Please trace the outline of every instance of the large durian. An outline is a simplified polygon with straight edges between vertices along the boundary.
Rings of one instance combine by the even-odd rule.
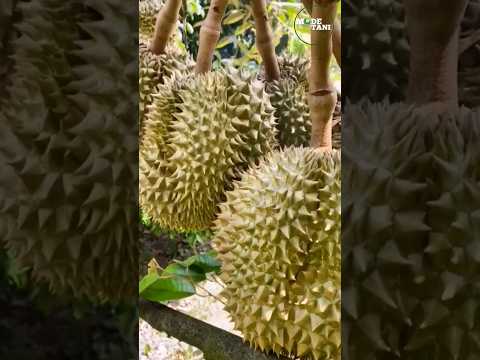
[[[272,107],[263,89],[253,84],[247,75],[232,70],[222,73],[212,73],[196,76],[174,76],[168,79],[164,85],[160,85],[145,122],[145,131],[141,151],[140,178],[140,200],[142,209],[146,215],[163,228],[175,230],[197,230],[209,227],[217,212],[217,206],[239,171],[273,149],[275,145],[275,126]]]
[[[191,56],[172,44],[167,47],[165,53],[158,55],[153,54],[150,50],[148,45],[145,41],[140,41],[139,48],[139,124],[140,138],[143,138],[143,125],[145,116],[149,106],[152,102],[154,93],[158,92],[158,86],[163,82],[166,77],[170,77],[174,72],[185,73],[193,71],[195,64]]]
[[[401,101],[405,99],[408,79],[409,65],[409,47],[404,16],[403,0],[344,0],[342,14],[342,30],[344,38],[349,39],[345,43],[345,57],[349,59],[342,68],[342,75],[349,80],[343,83],[343,91],[353,102],[367,96],[371,101],[380,101],[387,97],[392,101]],[[480,39],[476,39],[467,51],[461,53],[459,60],[459,103],[472,107],[478,106],[480,97]],[[479,29],[480,19],[480,0],[470,0],[462,23],[461,36],[464,39]]]
[[[479,309],[480,297],[480,175],[480,113],[462,109],[453,114],[438,115],[417,111],[411,107],[400,104],[363,104],[347,107],[343,120],[342,180],[342,343],[344,358],[348,360],[378,359],[435,360],[479,359],[480,355],[479,337],[480,333]]]
[[[223,296],[226,300],[226,309],[230,314],[237,330],[241,331],[245,340],[261,350],[308,359],[340,359],[340,157],[339,152],[325,153],[315,149],[290,147],[270,154],[259,165],[249,169],[227,194],[227,201],[220,206],[221,210],[215,225],[216,234],[212,243],[222,263],[221,277],[225,284]]]
[[[21,266],[30,269],[33,279],[46,282],[54,292],[97,300],[112,300],[135,301],[137,294],[135,287],[137,267],[137,126],[136,122],[137,82],[137,56],[134,50],[137,28],[137,22],[129,4],[121,0],[102,2],[91,0],[40,0],[36,1],[17,1],[16,10],[19,15],[14,25],[18,36],[12,43],[12,66],[9,71],[8,86],[0,107],[1,126],[0,159],[4,176],[0,186],[0,240]]]

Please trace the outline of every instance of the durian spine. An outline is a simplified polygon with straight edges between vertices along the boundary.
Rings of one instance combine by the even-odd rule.
[[[271,28],[268,22],[265,0],[253,0],[252,6],[252,10],[255,22],[256,34],[256,45],[264,64],[266,81],[272,81],[280,79],[280,72],[273,42],[273,37]]]
[[[221,24],[227,3],[227,0],[213,0],[209,8],[206,18],[202,24],[200,31],[200,37],[198,54],[197,56],[195,72],[198,74],[205,73],[210,71],[216,45],[220,37],[221,29]]]
[[[329,67],[332,54],[333,43],[331,30],[319,31],[312,27],[311,32],[311,64],[309,80],[309,94],[308,98],[311,115],[312,123],[311,146],[326,150],[332,150],[332,126],[333,114],[337,100],[337,95],[329,77]],[[321,3],[315,0],[312,5],[312,18],[321,18],[324,24],[334,24],[336,14],[337,2]]]
[[[164,53],[169,39],[177,23],[178,17],[182,2],[181,0],[167,0],[165,4],[160,11],[157,16],[155,27],[154,35],[150,46],[150,50],[156,55]]]

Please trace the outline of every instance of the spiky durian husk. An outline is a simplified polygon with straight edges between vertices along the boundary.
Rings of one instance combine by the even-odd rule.
[[[372,359],[440,360],[475,359],[480,357],[480,350],[477,339],[480,329],[476,307],[480,299],[478,287],[480,262],[480,174],[478,165],[480,133],[480,114],[463,109],[452,115],[429,115],[415,111],[405,105],[373,104],[365,103],[347,108],[343,118],[342,204],[342,326],[343,330],[342,345],[345,358],[349,360]]]
[[[226,300],[226,309],[230,314],[236,327],[248,342],[262,350],[291,355],[305,359],[340,359],[340,157],[338,152],[323,153],[315,149],[290,147],[270,154],[259,165],[249,169],[227,194],[227,201],[220,205],[221,211],[215,223],[216,234],[212,243],[223,265],[221,277],[225,284],[223,296]]]
[[[55,292],[88,297],[93,300],[135,300],[137,294],[132,284],[136,282],[137,261],[136,220],[137,213],[136,168],[137,149],[135,112],[137,80],[137,60],[131,47],[137,28],[134,16],[129,16],[130,6],[121,0],[112,0],[108,2],[83,1],[40,0],[35,2],[19,1],[17,5],[21,21],[15,24],[20,37],[12,43],[13,65],[6,97],[1,107],[2,116],[6,118],[5,140],[0,145],[2,156],[7,153],[7,160],[3,159],[2,168],[12,181],[12,185],[2,189],[0,212],[0,238],[19,264],[32,270],[32,276],[37,280],[46,281]]]
[[[153,96],[158,90],[158,87],[166,77],[170,77],[174,72],[185,73],[193,71],[195,64],[190,55],[173,46],[168,46],[164,54],[156,55],[150,51],[146,42],[140,41],[139,56],[139,123],[140,139],[143,139],[143,125],[145,116],[148,111],[148,107],[152,104]]]
[[[349,61],[343,63],[342,74],[348,80],[344,85],[344,91],[354,102],[365,95],[373,101],[382,99],[387,96],[392,100],[403,99],[408,77],[409,49],[405,28],[403,4],[401,0],[363,0],[357,1],[347,0],[343,2],[342,17],[342,35],[346,38],[344,55]]]
[[[163,1],[155,0],[140,0],[139,3],[139,34],[141,39],[148,39],[152,37],[155,29],[156,17],[160,10],[163,3]]]
[[[277,118],[278,140],[281,146],[306,146],[310,143],[311,129],[311,122],[310,113],[305,86],[302,84],[288,78],[287,78],[267,84],[268,91],[271,95],[270,99],[275,111],[275,117]]]
[[[195,77],[187,76],[171,77],[165,84],[160,86],[145,121],[145,132],[141,151],[140,180],[140,200],[142,209],[152,220],[163,228],[175,230],[195,230],[209,227],[217,211],[217,206],[239,171],[269,152],[275,145],[275,127],[273,113],[268,97],[261,88],[251,84],[250,78],[241,73],[230,71],[226,73],[211,73]]]

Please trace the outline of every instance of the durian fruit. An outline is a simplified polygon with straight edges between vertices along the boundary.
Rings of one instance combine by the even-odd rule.
[[[222,263],[221,278],[226,285],[222,294],[226,301],[225,309],[229,312],[237,330],[241,331],[246,341],[259,349],[303,359],[340,359],[340,178],[340,154],[335,149],[331,154],[312,149],[292,147],[269,154],[259,165],[249,169],[227,194],[227,200],[219,206],[221,210],[215,223],[215,236],[212,243]]]
[[[383,100],[387,95],[393,102],[404,98],[408,79],[409,57],[409,48],[404,21],[403,0],[345,0],[342,4],[342,36],[349,40],[345,42],[344,56],[350,60],[343,63],[342,74],[344,78],[349,79],[343,85],[343,93],[348,95],[352,101],[356,101],[365,96],[374,101]]]
[[[155,28],[156,18],[163,4],[163,1],[155,0],[139,0],[139,34],[141,39],[148,39],[152,37],[154,33]]]
[[[170,77],[174,72],[185,73],[193,71],[195,63],[190,55],[178,48],[172,45],[167,46],[166,52],[157,56],[151,52],[146,42],[140,40],[139,49],[139,124],[140,138],[143,138],[143,125],[145,116],[148,110],[148,106],[152,103],[154,93],[158,92],[158,85],[162,83],[166,77]]]
[[[272,82],[266,86],[271,96],[270,100],[275,110],[275,117],[277,118],[278,138],[280,145],[285,146],[308,146],[310,142],[311,130],[311,120],[309,107],[307,99],[307,90],[304,85],[294,80],[290,80],[287,76],[287,78]]]
[[[12,62],[5,96],[0,101],[0,115],[3,119],[0,146],[2,172],[9,180],[8,187],[2,178],[0,185],[0,240],[21,268],[27,267],[36,281],[47,283],[54,292],[80,298],[87,297],[94,301],[136,301],[138,293],[133,284],[137,283],[137,196],[138,163],[136,110],[137,94],[137,56],[134,51],[137,23],[129,5],[121,0],[102,2],[91,0],[40,0],[36,1],[17,1],[16,9],[19,15],[14,25],[19,37],[12,42]]]
[[[231,70],[223,73],[211,73],[193,77],[189,75],[169,78],[164,85],[160,85],[145,122],[145,132],[141,150],[140,177],[140,202],[143,212],[162,228],[179,231],[204,229],[210,226],[217,212],[218,203],[223,199],[225,190],[229,188],[239,171],[258,160],[261,156],[271,151],[276,145],[276,134],[273,110],[263,88],[252,84],[250,76]]]
[[[480,174],[479,168],[480,113],[462,109],[455,113],[438,115],[421,112],[402,104],[372,104],[364,102],[346,109],[343,120],[342,182],[342,345],[344,358],[348,360],[372,359],[441,360],[468,359],[480,359],[478,306],[480,295],[478,285],[480,278]]]
[[[1,83],[3,78],[8,74],[8,70],[10,63],[8,58],[9,54],[9,45],[14,35],[13,27],[11,23],[13,19],[16,0],[5,0],[0,3],[0,95],[2,97],[5,86]]]

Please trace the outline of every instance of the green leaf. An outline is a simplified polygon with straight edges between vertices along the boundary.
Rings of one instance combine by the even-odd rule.
[[[195,294],[195,288],[191,282],[185,278],[172,275],[161,276],[157,274],[150,274],[143,278],[139,287],[141,297],[147,300],[159,302],[182,299],[183,298],[191,296]],[[151,277],[147,280],[144,278]]]
[[[220,271],[221,265],[213,253],[206,253],[208,254],[195,255],[180,263],[178,263],[186,267],[191,268],[199,269],[205,274],[212,272],[218,273]]]
[[[160,278],[158,273],[154,272],[156,273],[150,273],[143,277],[139,284],[139,294],[143,294],[141,293],[143,292]]]
[[[188,280],[193,283],[200,282],[206,280],[205,272],[201,271],[196,271],[198,270],[194,268],[189,268],[188,266],[181,263],[176,263],[168,265],[162,273],[162,275],[173,275],[186,278]]]
[[[246,15],[244,11],[242,10],[232,10],[228,16],[223,20],[223,24],[226,25],[234,24],[235,23],[243,19],[245,16]]]
[[[219,41],[216,47],[218,49],[222,48],[230,44],[235,42],[235,36],[228,36],[226,37],[225,37]]]

